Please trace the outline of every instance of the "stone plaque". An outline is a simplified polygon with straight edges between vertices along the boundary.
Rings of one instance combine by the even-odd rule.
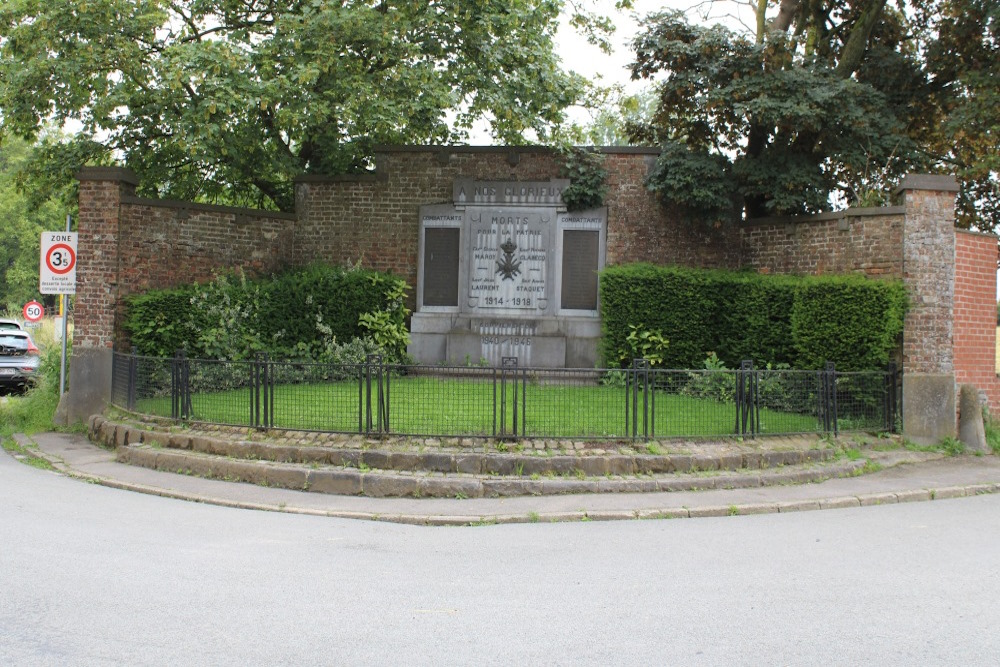
[[[597,310],[600,231],[582,230],[564,230],[562,248],[561,309]]]
[[[429,306],[457,306],[459,293],[459,263],[460,227],[427,227],[425,231],[423,273],[423,304]]]
[[[473,206],[506,206],[563,207],[562,192],[569,186],[570,181],[566,179],[552,179],[548,181],[477,181],[470,179],[457,179],[453,185],[453,201],[458,206],[466,205]]]
[[[469,210],[470,269],[468,287],[468,308],[473,312],[485,310],[504,310],[522,313],[530,313],[544,310],[548,303],[547,283],[549,248],[555,216],[551,210],[524,208],[484,208],[476,207]]]

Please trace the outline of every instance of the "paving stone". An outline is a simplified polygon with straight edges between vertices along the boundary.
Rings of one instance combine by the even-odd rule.
[[[691,458],[691,471],[715,471],[719,469],[719,462],[717,458],[709,456],[695,456]]]
[[[658,490],[666,492],[689,491],[711,489],[716,488],[716,482],[715,478],[664,478],[658,480]]]
[[[418,478],[398,475],[389,475],[378,473],[366,473],[361,475],[362,492],[365,496],[376,497],[403,497],[416,495],[419,483]]]
[[[512,480],[502,479],[487,479],[482,481],[484,497],[505,497],[523,495],[541,495],[542,491],[542,481],[516,479]]]
[[[876,493],[872,494],[866,494],[858,497],[861,506],[869,506],[889,504],[896,504],[898,501],[897,497],[895,493]]]
[[[669,472],[687,472],[691,471],[693,457],[686,455],[672,455],[669,457],[670,467]]]
[[[546,495],[596,493],[599,491],[598,481],[594,480],[554,479],[547,479],[541,481],[541,494]]]
[[[586,457],[578,457],[578,464],[579,468],[586,476],[595,477],[602,477],[609,473],[608,458],[603,456],[590,456]]]
[[[191,448],[191,438],[189,435],[182,433],[173,433],[169,435],[167,446],[173,449],[190,450]]]
[[[419,478],[417,494],[422,497],[445,498],[477,498],[482,497],[483,491],[482,483],[478,480],[446,477]]]
[[[754,488],[761,487],[764,485],[762,476],[749,474],[741,475],[725,475],[715,478],[715,488],[720,489],[731,489]]]
[[[546,459],[547,463],[547,469],[558,475],[569,475],[574,473],[580,467],[579,463],[580,457],[559,455]]]
[[[602,479],[597,481],[598,487],[598,491],[602,493],[649,493],[656,492],[660,490],[657,480],[653,479]]]
[[[899,503],[908,502],[927,501],[931,500],[931,493],[927,490],[907,490],[905,491],[900,491],[895,494]]]
[[[435,452],[425,452],[423,455],[423,464],[421,467],[426,470],[446,473],[455,471],[454,457],[451,453]]]
[[[499,455],[488,455],[484,457],[482,468],[484,474],[493,475],[510,476],[515,474],[515,461],[514,457]]]
[[[670,508],[666,509],[641,509],[636,512],[636,519],[665,519],[688,518],[690,513],[686,508]]]
[[[702,506],[704,507],[691,508],[687,511],[691,518],[702,517],[721,517],[731,515],[732,508],[725,506]]]
[[[759,469],[763,467],[763,456],[761,453],[753,452],[746,452],[741,455],[742,461],[742,467],[748,469]]]
[[[854,497],[844,497],[840,498],[824,499],[819,501],[821,509],[836,509],[856,507],[860,507],[860,502],[858,498]]]
[[[743,455],[736,453],[730,454],[723,454],[719,456],[719,463],[718,470],[737,470],[743,467]]]
[[[310,470],[307,475],[307,481],[310,491],[322,493],[341,495],[359,495],[362,491],[361,474],[353,470]]]
[[[635,473],[635,467],[632,457],[617,455],[607,456],[607,469],[609,474],[616,475],[631,475]]]
[[[454,457],[454,463],[456,472],[461,473],[478,475],[482,473],[482,465],[483,459],[482,455],[469,453],[470,454],[456,454]]]
[[[388,467],[396,470],[407,471],[413,471],[421,469],[423,461],[423,455],[417,452],[405,451],[394,451],[389,458],[390,463]]]
[[[270,486],[292,489],[302,489],[306,488],[308,470],[289,466],[275,466],[266,467],[266,478]]]
[[[391,462],[392,458],[391,453],[381,450],[368,450],[361,453],[360,462],[369,467],[381,470],[388,470],[392,468]]]
[[[934,489],[933,494],[934,499],[944,499],[965,497],[968,495],[964,487],[956,486],[945,487]]]
[[[755,515],[776,513],[779,511],[777,503],[753,503],[749,504],[741,504],[736,507],[737,515]]]
[[[807,500],[802,500],[800,501],[796,501],[782,502],[777,504],[778,511],[782,513],[788,512],[805,511],[817,510],[821,509],[821,505],[819,501]]]

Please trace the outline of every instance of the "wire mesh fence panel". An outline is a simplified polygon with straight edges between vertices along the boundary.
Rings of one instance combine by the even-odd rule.
[[[361,365],[344,365],[309,363],[269,362],[268,367],[270,386],[268,396],[270,403],[268,407],[269,426],[273,428],[350,433],[359,433],[362,423],[362,382],[365,367]]]
[[[112,379],[111,404],[118,407],[126,409],[130,409],[129,394],[131,385],[130,380],[133,356],[115,352],[113,352],[112,359]]]
[[[522,421],[518,433],[527,437],[578,438],[584,439],[628,437],[625,418],[626,392],[623,378],[613,375],[609,378],[603,370],[574,369],[560,370],[538,369],[525,369],[516,374],[520,382],[518,398],[523,391],[522,407],[518,413]]]
[[[182,406],[182,414],[192,421],[238,426],[254,426],[254,420],[252,411],[254,379],[252,362],[243,362],[207,360],[182,360],[178,363],[187,365],[186,372],[182,377],[182,382],[187,381],[180,399],[186,401],[186,406]]]
[[[821,408],[821,375],[820,371],[776,370],[765,369],[754,371],[757,375],[757,404],[759,408],[759,432],[763,434],[785,434],[821,432],[823,428],[819,415]]]
[[[733,435],[737,428],[737,412],[735,399],[737,383],[736,371],[726,370],[657,370],[650,370],[652,390],[650,404],[651,423],[650,437],[716,437]]]
[[[131,387],[131,395],[128,401],[132,407],[128,405],[122,406],[144,414],[168,418],[173,416],[173,411],[171,398],[173,387],[172,373],[173,365],[173,360],[169,358],[160,358],[137,356],[132,356],[133,365]]]
[[[882,372],[837,372],[836,379],[837,424],[839,431],[861,431],[884,430],[892,426],[887,424],[886,405],[886,374]]]
[[[387,432],[400,435],[451,436],[493,436],[496,426],[495,401],[499,401],[498,370],[487,367],[385,366],[386,375],[383,387],[382,399],[387,408]],[[377,404],[377,395],[372,399]]]
[[[377,356],[358,366],[258,360],[239,362],[146,357],[115,353],[112,370],[112,402],[119,407],[154,416],[227,425],[334,432],[451,437],[463,436],[602,439],[687,437],[693,438],[894,429],[898,398],[895,371],[837,373],[831,364],[823,371],[756,369],[747,361],[737,370],[652,370],[644,361],[629,369],[547,369],[503,367],[386,366]]]

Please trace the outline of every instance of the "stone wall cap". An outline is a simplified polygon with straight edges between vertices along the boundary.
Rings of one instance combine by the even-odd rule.
[[[985,232],[974,230],[956,228],[956,232],[968,235],[989,238],[996,240],[1000,239],[999,235],[995,233]]]
[[[177,200],[155,199],[127,196],[123,196],[121,204],[189,210],[197,210],[227,214],[249,218],[273,218],[287,220],[297,220],[295,213],[278,211],[237,207]]]
[[[903,178],[896,189],[896,194],[906,190],[918,190],[948,192],[958,192],[960,187],[956,178],[952,175],[906,174]]]
[[[139,183],[139,179],[135,172],[130,169],[122,167],[90,166],[84,166],[76,173],[76,178],[81,181],[120,181],[136,187]]]
[[[496,146],[448,145],[441,146],[427,145],[379,145],[374,148],[374,152],[379,153],[482,153],[486,154],[529,153],[554,153],[558,150],[552,146],[530,145]],[[661,151],[659,147],[627,146],[586,146],[581,148],[604,154],[642,155],[659,155]]]
[[[836,211],[811,214],[784,216],[775,216],[749,219],[742,222],[742,226],[747,227],[781,224],[803,224],[812,222],[840,220],[849,218],[887,216],[897,216],[905,214],[905,206],[887,206],[885,207],[857,207]]]

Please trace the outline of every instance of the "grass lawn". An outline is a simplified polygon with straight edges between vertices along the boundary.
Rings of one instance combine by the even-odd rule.
[[[501,386],[490,381],[464,379],[408,376],[392,378],[384,401],[388,404],[389,432],[416,435],[490,435],[501,432],[500,424],[506,424],[506,432],[512,432],[515,413],[518,421],[517,431],[529,437],[628,437],[631,433],[632,415],[626,429],[626,389],[599,385],[518,384],[516,408],[512,383],[503,397]],[[358,432],[361,426],[360,405],[363,398],[356,380],[312,384],[287,384],[275,386],[273,425],[280,428],[343,432]],[[735,433],[736,405],[656,390],[651,402],[649,431],[657,437],[731,435]],[[192,420],[235,425],[252,425],[249,388],[191,395]],[[819,428],[816,416],[762,409],[759,416],[762,433],[816,432]],[[141,413],[170,416],[169,398],[141,399],[136,408]],[[644,433],[640,398],[638,434]]]

